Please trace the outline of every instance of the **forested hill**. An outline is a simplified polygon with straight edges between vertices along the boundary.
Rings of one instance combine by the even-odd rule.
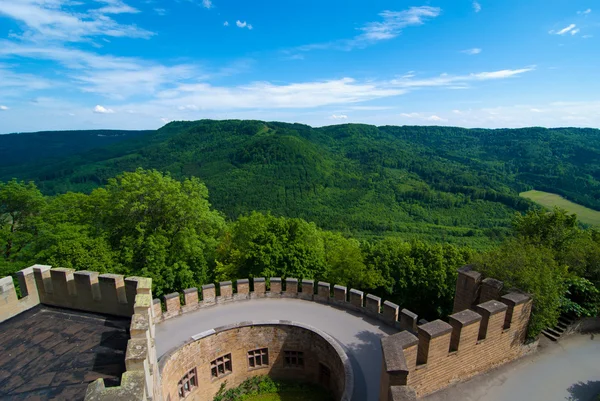
[[[102,147],[151,133],[154,131],[95,130],[87,130],[85,131],[56,131],[0,135],[0,167],[18,165],[50,158],[59,158],[83,152],[95,148]]]
[[[105,146],[83,148],[57,160],[40,160],[32,157],[0,164],[0,180],[6,181],[13,177],[35,181],[42,191],[49,194],[70,191],[88,192],[121,172],[141,167],[168,171],[175,177],[199,176],[209,188],[211,204],[231,218],[256,210],[314,221],[324,228],[370,235],[398,234],[406,238],[416,237],[482,245],[501,238],[506,233],[514,210],[525,210],[533,204],[518,196],[518,192],[533,188],[558,193],[574,201],[600,210],[600,130],[567,128],[563,129],[530,128],[511,130],[466,129],[447,127],[379,127],[353,124],[314,128],[305,125],[254,121],[221,121],[204,120],[193,122],[173,122],[156,131],[149,132]],[[44,143],[32,141],[26,153],[39,154]],[[5,152],[5,143],[0,135],[0,149]]]

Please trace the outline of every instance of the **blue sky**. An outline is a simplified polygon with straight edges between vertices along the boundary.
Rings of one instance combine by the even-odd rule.
[[[573,126],[600,127],[600,7],[596,11],[592,0],[491,0],[369,1],[308,0],[264,1],[183,0],[0,0],[0,133],[41,130],[114,128],[131,129],[157,128],[172,120],[239,118],[299,122],[317,126],[349,122],[402,125],[449,125],[470,127]]]

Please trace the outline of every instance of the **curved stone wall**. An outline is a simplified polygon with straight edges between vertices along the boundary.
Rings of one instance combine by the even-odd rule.
[[[331,390],[336,400],[351,401],[354,382],[353,373],[349,359],[341,347],[333,338],[317,329],[303,324],[287,321],[263,321],[261,322],[244,322],[218,328],[196,335],[184,345],[168,352],[159,360],[159,368],[162,381],[163,400],[179,400],[179,381],[189,372],[195,369],[196,379],[195,387],[185,396],[185,400],[204,401],[211,401],[223,384],[228,388],[236,387],[246,379],[254,376],[265,375],[278,379],[287,379],[303,381],[325,385]],[[268,364],[263,367],[249,367],[248,351],[268,348]],[[226,355],[230,355],[231,371],[214,378],[211,371],[211,362]],[[303,353],[303,368],[286,366],[284,351],[299,351]]]

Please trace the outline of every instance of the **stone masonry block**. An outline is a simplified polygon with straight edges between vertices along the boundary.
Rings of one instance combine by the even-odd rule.
[[[100,306],[96,304],[101,303],[101,295],[99,285],[99,273],[88,271],[76,271],[73,275],[79,304],[92,309],[92,310]]]
[[[50,274],[54,293],[54,302],[56,306],[73,307],[74,298],[77,294],[76,293],[74,278],[74,269],[62,268],[55,268],[50,270]]]
[[[450,347],[451,352],[470,348],[476,345],[478,338],[479,329],[482,316],[472,310],[465,310],[449,316],[449,322],[452,327],[452,331]]]
[[[215,285],[211,283],[212,284],[207,284],[202,286],[202,301],[204,305],[208,305],[216,303],[216,290]]]
[[[153,312],[155,321],[159,321],[162,320],[162,307],[160,299],[157,298],[153,300]]]
[[[100,274],[98,278],[101,297],[102,310],[101,312],[109,314],[113,314],[121,316],[130,316],[130,309],[127,303],[125,286],[124,282],[124,278],[122,275],[114,274]]]
[[[389,301],[385,301],[383,305],[383,318],[388,321],[391,322],[395,322],[398,320],[399,312],[399,306]]]
[[[164,300],[166,308],[166,312],[164,313],[164,317],[166,318],[174,316],[179,315],[181,308],[180,297],[178,292],[174,292],[164,296]]]
[[[236,281],[237,293],[240,294],[248,294],[250,293],[249,280],[247,279],[240,279]]]
[[[347,287],[338,285],[334,285],[334,299],[338,301],[346,302],[347,300]]]
[[[224,281],[226,282],[221,282],[219,283],[220,293],[220,297],[226,299],[231,299],[233,296],[233,289],[232,282],[230,281]]]
[[[331,295],[330,284],[331,283],[323,282],[318,282],[317,294],[316,299],[322,302],[328,302]]]
[[[414,335],[406,331],[404,331],[396,334],[384,337],[381,340],[382,351],[386,372],[391,375],[395,374],[404,375],[404,384],[406,384],[406,375],[408,375],[409,369],[405,356],[405,349],[418,345],[418,338]]]
[[[252,296],[255,297],[260,298],[265,296],[266,290],[266,285],[265,278],[263,277],[253,278],[253,292]]]
[[[17,278],[21,292],[22,297],[26,297],[30,296],[38,299],[39,304],[39,297],[36,285],[32,267],[28,267],[30,268],[23,269],[17,272],[16,273]]]
[[[367,310],[373,313],[378,314],[380,313],[381,305],[381,298],[373,295],[371,294],[367,294],[366,299],[366,306]]]
[[[43,303],[47,299],[51,298],[53,291],[51,278],[50,273],[51,266],[45,265],[34,265],[32,267],[34,272],[34,276],[40,297],[40,301]]]
[[[281,278],[277,277],[272,277],[270,280],[270,292],[274,294],[280,294],[282,291],[282,282]]]
[[[407,330],[417,334],[417,329],[418,315],[406,309],[402,309],[400,312],[400,330]]]
[[[499,300],[503,286],[503,282],[492,278],[487,278],[482,281],[480,295],[479,299],[479,303],[484,303],[491,300]]]
[[[361,291],[355,289],[351,289],[350,292],[350,303],[356,307],[361,308],[363,307],[363,299],[364,293]]]
[[[507,309],[505,318],[504,329],[511,328],[513,326],[514,312],[517,306],[525,303],[529,301],[530,297],[524,294],[520,293],[516,293],[512,292],[501,297],[500,301],[507,305]]]
[[[315,289],[314,280],[303,279],[302,282],[302,287],[301,292],[298,296],[303,299],[312,300],[315,292]]]
[[[504,326],[508,306],[501,302],[493,300],[477,305],[475,309],[482,317],[479,334],[479,341],[487,338],[491,335],[499,335]]]
[[[473,270],[474,266],[472,265],[468,265],[459,269],[458,273],[454,303],[453,312],[459,312],[466,309],[470,309],[478,299],[482,277],[481,273],[477,272]]]
[[[408,386],[391,386],[389,390],[388,401],[416,401],[417,399],[416,393],[414,389]]]
[[[439,319],[418,327],[418,337],[419,341],[417,361],[418,364],[425,364],[437,361],[448,354],[450,345],[450,340],[452,329],[451,325]]]
[[[294,278],[286,278],[286,286],[285,293],[290,294],[294,295],[298,293],[298,279]]]
[[[185,306],[182,307],[182,311],[185,312],[191,311],[197,309],[199,306],[199,296],[197,288],[188,288],[183,291],[184,295],[184,300]]]

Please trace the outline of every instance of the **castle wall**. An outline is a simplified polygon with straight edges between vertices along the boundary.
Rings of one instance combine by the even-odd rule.
[[[415,396],[421,397],[429,394],[520,357],[532,349],[524,344],[531,311],[532,301],[528,296],[518,293],[509,293],[496,300],[490,298],[499,295],[502,284],[496,280],[487,280],[488,288],[476,288],[481,285],[481,275],[469,269],[460,272],[457,284],[457,296],[455,306],[470,304],[483,294],[487,301],[476,305],[472,308],[459,311],[449,317],[449,322],[438,320],[418,326],[416,334],[406,331],[382,339],[382,348],[384,356],[381,383],[380,401],[412,400],[413,395],[407,393],[405,387],[414,390]]]
[[[16,291],[12,277],[5,277],[0,279],[0,322],[7,320],[27,310],[32,308],[40,303],[38,292],[35,283],[33,272],[33,266],[22,270],[16,273],[19,284],[21,290],[22,298],[18,299]]]
[[[265,375],[275,378],[323,384],[331,390],[337,400],[349,401],[352,397],[353,377],[350,361],[335,340],[324,333],[304,325],[287,321],[271,321],[269,322],[248,322],[223,327],[194,336],[193,340],[163,356],[160,362],[163,398],[174,400],[179,399],[178,390],[178,381],[190,371],[196,368],[197,386],[186,396],[186,400],[197,401],[211,401],[223,384],[226,389],[238,386],[246,379],[254,376]],[[228,354],[231,355],[232,368],[230,373],[217,378],[213,377],[211,371],[211,361]],[[268,365],[263,367],[250,367],[248,360],[248,351],[268,348]],[[284,361],[284,351],[299,351],[303,353],[303,368],[286,367]],[[320,365],[326,366],[330,373],[330,379],[324,384]]]

